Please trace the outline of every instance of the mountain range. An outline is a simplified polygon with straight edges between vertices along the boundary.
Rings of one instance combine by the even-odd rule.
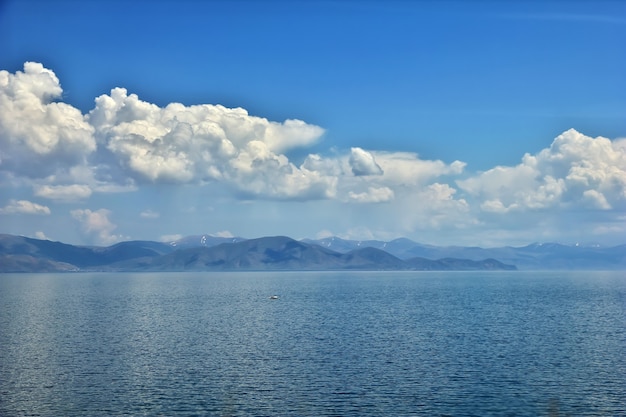
[[[208,235],[189,236],[172,242],[128,241],[106,247],[73,245],[0,233],[0,272],[131,271],[208,271],[241,270],[504,270],[525,269],[626,269],[626,245],[611,247],[564,245],[554,243],[512,247],[489,248],[452,246],[448,247],[425,245],[403,238],[386,242],[374,240],[366,241],[346,240],[335,237],[316,240],[307,239],[297,240],[281,236],[248,239],[237,237],[219,237]]]
[[[317,240],[304,239],[309,243],[313,243],[342,253],[366,246],[381,249],[401,259],[420,257],[431,259],[454,258],[477,260],[492,258],[504,263],[516,265],[519,269],[528,270],[619,270],[626,269],[626,244],[607,247],[599,245],[565,245],[557,243],[536,243],[519,247],[508,246],[491,248],[455,246],[437,246],[421,244],[405,238],[401,238],[386,242],[374,240],[363,241],[347,240],[336,237],[330,237]]]

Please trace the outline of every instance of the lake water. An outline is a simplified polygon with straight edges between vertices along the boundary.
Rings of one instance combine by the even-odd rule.
[[[0,415],[83,416],[136,415],[301,416],[490,416],[626,416],[626,279],[623,272],[445,272],[399,272],[237,273],[81,274],[0,274]]]

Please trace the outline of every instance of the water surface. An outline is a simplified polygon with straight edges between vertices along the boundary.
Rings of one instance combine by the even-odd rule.
[[[562,415],[626,415],[626,280],[621,272],[482,272],[254,273],[83,274],[0,274],[0,415],[262,415],[355,416],[446,415],[509,416]]]

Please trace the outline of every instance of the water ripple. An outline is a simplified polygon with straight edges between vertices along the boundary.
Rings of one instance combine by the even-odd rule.
[[[562,274],[498,273],[360,273],[114,274],[0,275],[0,415],[99,415],[261,416],[265,415],[356,416],[466,415],[491,416],[626,415],[626,284],[619,273],[585,273]]]

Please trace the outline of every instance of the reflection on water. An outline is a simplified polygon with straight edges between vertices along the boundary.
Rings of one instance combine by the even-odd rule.
[[[341,273],[117,274],[0,275],[0,415],[480,415],[626,415],[626,285],[620,273]]]

